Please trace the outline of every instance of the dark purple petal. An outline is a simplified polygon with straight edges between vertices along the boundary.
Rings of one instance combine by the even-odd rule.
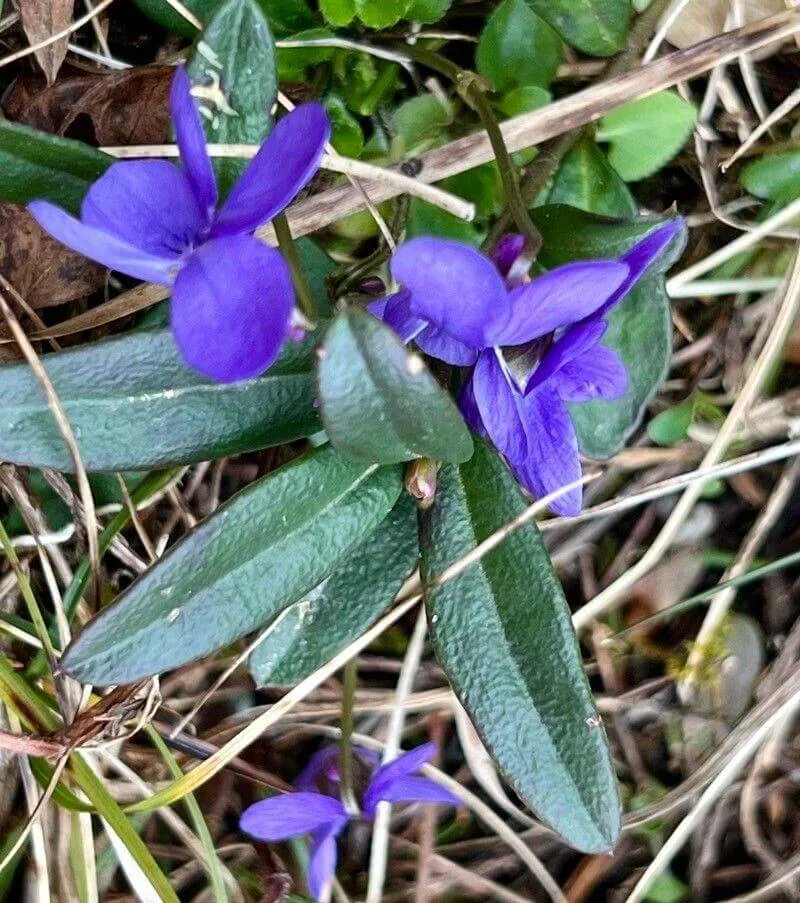
[[[49,202],[35,201],[28,205],[28,210],[44,230],[63,244],[83,255],[105,266],[137,279],[168,285],[172,283],[179,266],[177,254],[163,257],[148,253],[102,230],[86,225]]]
[[[347,812],[341,802],[323,794],[308,792],[296,792],[281,795],[266,799],[252,805],[245,810],[240,819],[240,829],[261,841],[279,841],[321,829],[330,830],[336,825],[340,831],[348,819]]]
[[[474,248],[455,241],[431,237],[419,237],[406,242],[394,254],[391,263],[392,276],[411,292],[411,311],[445,331],[451,337],[475,350],[495,344],[495,338],[506,324],[510,315],[507,292],[503,280],[493,263]]]
[[[184,172],[200,207],[210,224],[217,202],[217,189],[212,164],[207,152],[205,135],[201,119],[191,93],[191,83],[184,66],[180,65],[176,70],[171,87],[170,101],[173,124]]]
[[[511,233],[506,235],[501,238],[492,254],[492,259],[503,277],[507,277],[526,245],[526,239],[524,235]]]
[[[326,894],[327,890],[335,875],[337,860],[336,838],[345,826],[346,821],[331,824],[327,829],[320,829],[314,832],[311,847],[308,871],[308,880],[309,890],[314,900],[319,900]]]
[[[525,387],[525,395],[530,392],[550,378],[568,363],[599,343],[607,328],[607,323],[602,319],[592,317],[585,322],[569,328],[564,333],[549,349],[531,375]]]
[[[185,360],[199,372],[217,381],[229,382],[253,377],[263,372],[273,363],[289,331],[294,299],[294,292],[290,271],[279,252],[250,236],[235,236],[207,242],[189,257],[175,282],[171,305],[171,321],[174,337]]]
[[[471,376],[464,384],[459,395],[458,402],[459,408],[466,422],[470,428],[484,439],[490,439],[485,427],[476,402],[472,382]]]
[[[426,354],[455,366],[472,366],[478,358],[478,352],[469,346],[453,338],[444,330],[432,325],[431,324],[414,336],[417,345]]]
[[[309,182],[318,170],[330,132],[330,123],[324,107],[317,103],[309,103],[298,107],[279,121],[235,185],[218,214],[213,227],[213,235],[220,236],[251,232],[280,213]]]
[[[623,396],[627,390],[628,382],[628,374],[624,364],[613,351],[601,345],[597,345],[565,365],[554,377],[554,384],[559,394],[565,401],[576,402],[588,402],[595,398],[614,399]]]
[[[520,484],[536,497],[542,497],[580,478],[581,467],[576,434],[566,405],[549,383],[545,383],[525,398],[524,413],[528,450],[526,457],[521,460],[508,460]],[[563,515],[575,515],[580,512],[582,504],[582,487],[576,487],[550,504],[552,512]]]
[[[629,272],[626,264],[615,261],[596,260],[570,263],[543,274],[529,283],[512,290],[510,296],[513,312],[511,319],[496,344],[509,346],[520,345],[574,323],[593,313],[623,284]]]
[[[381,319],[392,329],[405,344],[416,337],[428,326],[428,322],[416,316],[411,312],[410,303],[410,294],[406,291],[400,291],[388,297],[386,305]]]
[[[455,806],[460,804],[459,799],[448,790],[435,782],[424,777],[407,776],[396,779],[390,783],[383,785],[380,793],[371,795],[368,807],[366,794],[364,801],[364,815],[368,818],[373,818],[378,802],[384,801],[392,803],[415,802],[437,803]]]
[[[82,204],[81,217],[84,223],[113,235],[149,253],[161,256],[173,256],[185,252],[201,239],[207,223],[187,178],[178,167],[164,160],[138,160],[115,163],[92,185]]]
[[[522,418],[524,401],[519,390],[515,388],[503,367],[497,353],[493,348],[481,353],[472,376],[472,390],[482,422],[489,437],[498,450],[511,460],[515,461],[524,459],[527,454],[527,439]]]
[[[339,760],[340,751],[338,746],[327,746],[317,752],[312,756],[307,765],[293,783],[297,790],[320,790],[319,781],[323,778],[334,785],[340,781]],[[372,768],[378,768],[380,760],[377,754],[371,750],[361,747],[355,747],[353,751],[364,763]]]
[[[682,219],[676,218],[655,229],[623,255],[619,259],[629,266],[629,276],[596,313],[599,317],[605,314],[627,294],[655,261],[664,251],[676,235],[686,227]]]

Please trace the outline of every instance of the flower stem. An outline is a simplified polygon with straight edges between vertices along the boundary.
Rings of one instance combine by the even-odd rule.
[[[299,255],[286,217],[283,212],[274,217],[272,222],[278,241],[279,247],[290,268],[300,310],[305,317],[311,321],[316,320],[317,312],[307,281],[303,272]]]
[[[340,798],[347,811],[353,814],[358,814],[359,810],[354,791],[352,735],[354,728],[354,704],[357,681],[357,658],[352,658],[344,665],[342,700],[341,730],[340,743]]]

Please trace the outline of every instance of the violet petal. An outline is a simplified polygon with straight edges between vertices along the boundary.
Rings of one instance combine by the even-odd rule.
[[[554,377],[554,384],[561,398],[570,402],[587,402],[596,398],[613,399],[623,396],[628,388],[628,372],[622,361],[612,350],[601,345],[597,345],[566,364]]]
[[[413,314],[410,307],[410,294],[406,291],[400,291],[388,297],[381,319],[393,330],[405,344],[418,337],[420,333],[424,331],[428,325],[426,321]]]
[[[524,399],[524,413],[528,450],[526,457],[520,460],[508,460],[519,482],[536,497],[542,497],[581,477],[581,467],[577,439],[574,427],[565,403],[548,381]],[[569,516],[579,514],[582,504],[582,487],[578,486],[551,503],[550,508],[555,513]]]
[[[629,275],[623,283],[597,311],[596,315],[601,316],[606,313],[628,293],[656,260],[666,249],[675,236],[685,228],[685,224],[682,219],[676,218],[656,228],[643,239],[621,256],[620,260],[629,266]]]
[[[417,345],[425,354],[455,366],[472,366],[476,361],[479,354],[476,350],[452,337],[442,329],[435,326],[430,325],[414,337]]]
[[[476,402],[472,382],[471,376],[464,384],[459,395],[458,401],[458,405],[464,419],[470,428],[481,437],[488,440],[489,437],[485,427]]]
[[[47,201],[33,201],[28,206],[28,210],[41,227],[53,237],[71,249],[105,266],[137,279],[167,285],[172,283],[179,264],[178,255],[158,256],[144,251],[100,229],[89,226]]]
[[[219,382],[230,382],[259,375],[273,363],[289,331],[294,299],[294,292],[290,271],[279,252],[250,236],[235,236],[207,242],[191,255],[176,279],[172,297],[171,322],[174,336],[185,361],[201,373]]]
[[[492,442],[503,455],[514,461],[524,459],[528,452],[527,437],[521,414],[525,403],[520,392],[513,386],[503,368],[495,350],[490,349],[481,353],[472,376],[472,389],[481,420]]]
[[[317,103],[309,103],[298,107],[278,122],[242,175],[231,190],[215,221],[212,232],[215,237],[250,232],[280,213],[309,182],[318,170],[330,132],[330,123],[324,107]]]
[[[295,792],[280,795],[263,800],[248,807],[243,813],[240,819],[240,827],[242,831],[262,841],[279,841],[321,829],[330,829],[335,825],[339,826],[339,831],[348,818],[347,812],[341,802],[323,794],[308,792]]]
[[[308,884],[310,893],[315,900],[322,899],[335,875],[337,860],[337,853],[336,838],[347,823],[346,819],[342,821],[335,822],[326,828],[321,828],[313,833],[308,870]]]
[[[210,224],[217,202],[217,187],[212,165],[207,151],[205,135],[202,122],[191,93],[191,82],[184,66],[180,65],[176,70],[171,86],[170,101],[173,124],[184,172],[200,207]]]
[[[520,345],[578,321],[593,313],[623,284],[629,273],[627,265],[617,261],[597,260],[575,262],[558,267],[511,291],[510,296],[513,313],[511,320],[495,344],[510,346]]]
[[[364,815],[368,818],[374,817],[378,802],[383,801],[393,803],[418,802],[437,803],[455,806],[461,805],[459,799],[447,789],[432,780],[423,777],[413,776],[403,776],[383,785],[380,792],[371,794],[369,798],[369,805],[366,794],[364,800]]]
[[[135,160],[115,163],[91,186],[82,204],[81,219],[85,224],[104,231],[149,253],[161,256],[180,255],[200,239],[207,226],[207,220],[200,207],[186,175],[176,166],[166,160]]]
[[[394,254],[391,263],[392,276],[411,292],[411,312],[446,331],[448,335],[475,350],[495,344],[495,338],[506,324],[510,315],[507,291],[501,276],[491,261],[473,247],[455,241],[431,237],[417,237],[403,244]]]
[[[507,277],[526,245],[526,240],[525,236],[521,234],[512,233],[503,236],[497,244],[492,254],[492,258],[499,271],[504,278]]]
[[[585,322],[569,328],[560,336],[546,353],[528,380],[525,387],[525,395],[530,392],[550,378],[568,363],[588,350],[599,342],[607,329],[607,323],[601,318],[592,317]]]

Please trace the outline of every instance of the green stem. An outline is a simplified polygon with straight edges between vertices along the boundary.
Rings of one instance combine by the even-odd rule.
[[[313,321],[318,317],[307,281],[303,272],[299,255],[285,214],[281,212],[272,221],[280,249],[290,268],[300,310],[308,320]]]
[[[341,800],[346,809],[353,814],[357,814],[359,810],[354,791],[352,736],[354,728],[354,704],[357,681],[357,658],[352,658],[344,665],[343,689],[340,746],[340,788]]]

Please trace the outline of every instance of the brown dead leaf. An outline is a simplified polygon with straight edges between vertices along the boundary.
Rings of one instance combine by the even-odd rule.
[[[715,36],[723,32],[726,20],[731,8],[731,0],[690,0],[667,33],[667,39],[674,45],[680,48],[686,47]],[[744,0],[742,7],[744,23],[748,24],[786,10],[785,0]]]
[[[69,26],[72,20],[74,0],[22,0],[18,5],[23,29],[32,46],[47,40]],[[46,44],[35,51],[35,56],[48,82],[53,83],[66,55],[69,38],[67,36]]]
[[[44,86],[40,79],[38,84],[30,78],[19,78],[3,100],[6,113],[12,119],[42,130],[104,145],[120,145],[165,143],[169,133],[169,91],[173,70],[171,66],[155,65],[108,73],[81,73],[59,78],[55,84]]]
[[[22,206],[0,203],[0,271],[14,286],[33,308],[41,308],[72,301],[90,294],[104,285],[105,269],[67,248],[45,233]]]

